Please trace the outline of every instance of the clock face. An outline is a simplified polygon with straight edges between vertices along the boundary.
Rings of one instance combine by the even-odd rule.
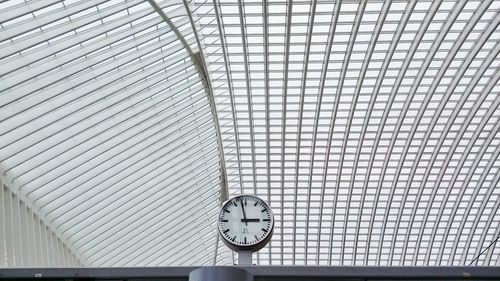
[[[274,224],[274,219],[273,214],[269,206],[262,200],[256,196],[246,195],[242,195],[232,198],[223,205],[219,215],[218,227],[224,242],[233,250],[251,250],[255,251],[265,246],[272,235]]]

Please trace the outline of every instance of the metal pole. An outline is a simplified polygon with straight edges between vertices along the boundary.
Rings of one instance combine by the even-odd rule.
[[[228,267],[220,266],[213,266],[209,267],[201,267],[191,271],[189,274],[189,281],[254,281],[254,278],[252,274],[244,269],[232,266]]]
[[[252,252],[250,251],[239,251],[238,254],[238,265],[252,265]]]

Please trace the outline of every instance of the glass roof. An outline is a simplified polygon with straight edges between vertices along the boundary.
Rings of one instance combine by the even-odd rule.
[[[69,249],[84,266],[142,266],[202,264],[234,264],[238,258],[217,239],[215,219],[222,199],[239,194],[256,194],[269,202],[275,215],[275,233],[269,245],[253,256],[255,264],[267,265],[500,265],[500,243],[490,245],[500,234],[500,1],[442,1],[222,0],[38,1],[0,2],[0,168],[3,187],[15,194]],[[1,247],[10,247],[4,238]]]
[[[204,81],[193,59],[199,50],[189,17],[182,2],[165,1],[154,5],[141,1],[41,1],[25,2],[3,3],[1,8],[0,75],[0,161],[4,185],[31,209],[71,250],[81,264],[88,266],[147,266],[197,264],[213,264],[217,234],[215,226],[221,192],[222,155],[219,147],[217,123]],[[26,263],[16,249],[2,261],[18,260],[16,266],[39,265]],[[2,247],[16,247],[13,242],[2,239]],[[24,236],[19,244],[31,243]],[[13,221],[7,228],[16,228],[17,222]]]
[[[276,215],[276,229],[270,245],[254,256],[258,264],[337,265],[467,265],[499,235],[500,101],[499,69],[500,63],[500,1],[352,1],[194,0],[215,95],[224,148],[230,195],[246,193],[259,195],[268,200]],[[494,246],[474,263],[479,265],[498,264],[500,247]],[[219,263],[233,263],[235,258],[221,245]]]

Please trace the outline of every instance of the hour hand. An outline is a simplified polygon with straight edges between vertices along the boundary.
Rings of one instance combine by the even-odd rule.
[[[246,223],[249,222],[258,222],[261,220],[257,218],[254,219],[241,219],[241,221]]]

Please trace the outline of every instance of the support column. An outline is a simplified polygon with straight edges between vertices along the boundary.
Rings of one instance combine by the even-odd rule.
[[[211,267],[201,267],[190,272],[189,277],[189,281],[242,281],[254,281],[253,275],[249,272],[241,268],[235,267],[231,267],[213,266]]]
[[[239,251],[238,254],[238,265],[252,265],[252,252],[250,251]]]

